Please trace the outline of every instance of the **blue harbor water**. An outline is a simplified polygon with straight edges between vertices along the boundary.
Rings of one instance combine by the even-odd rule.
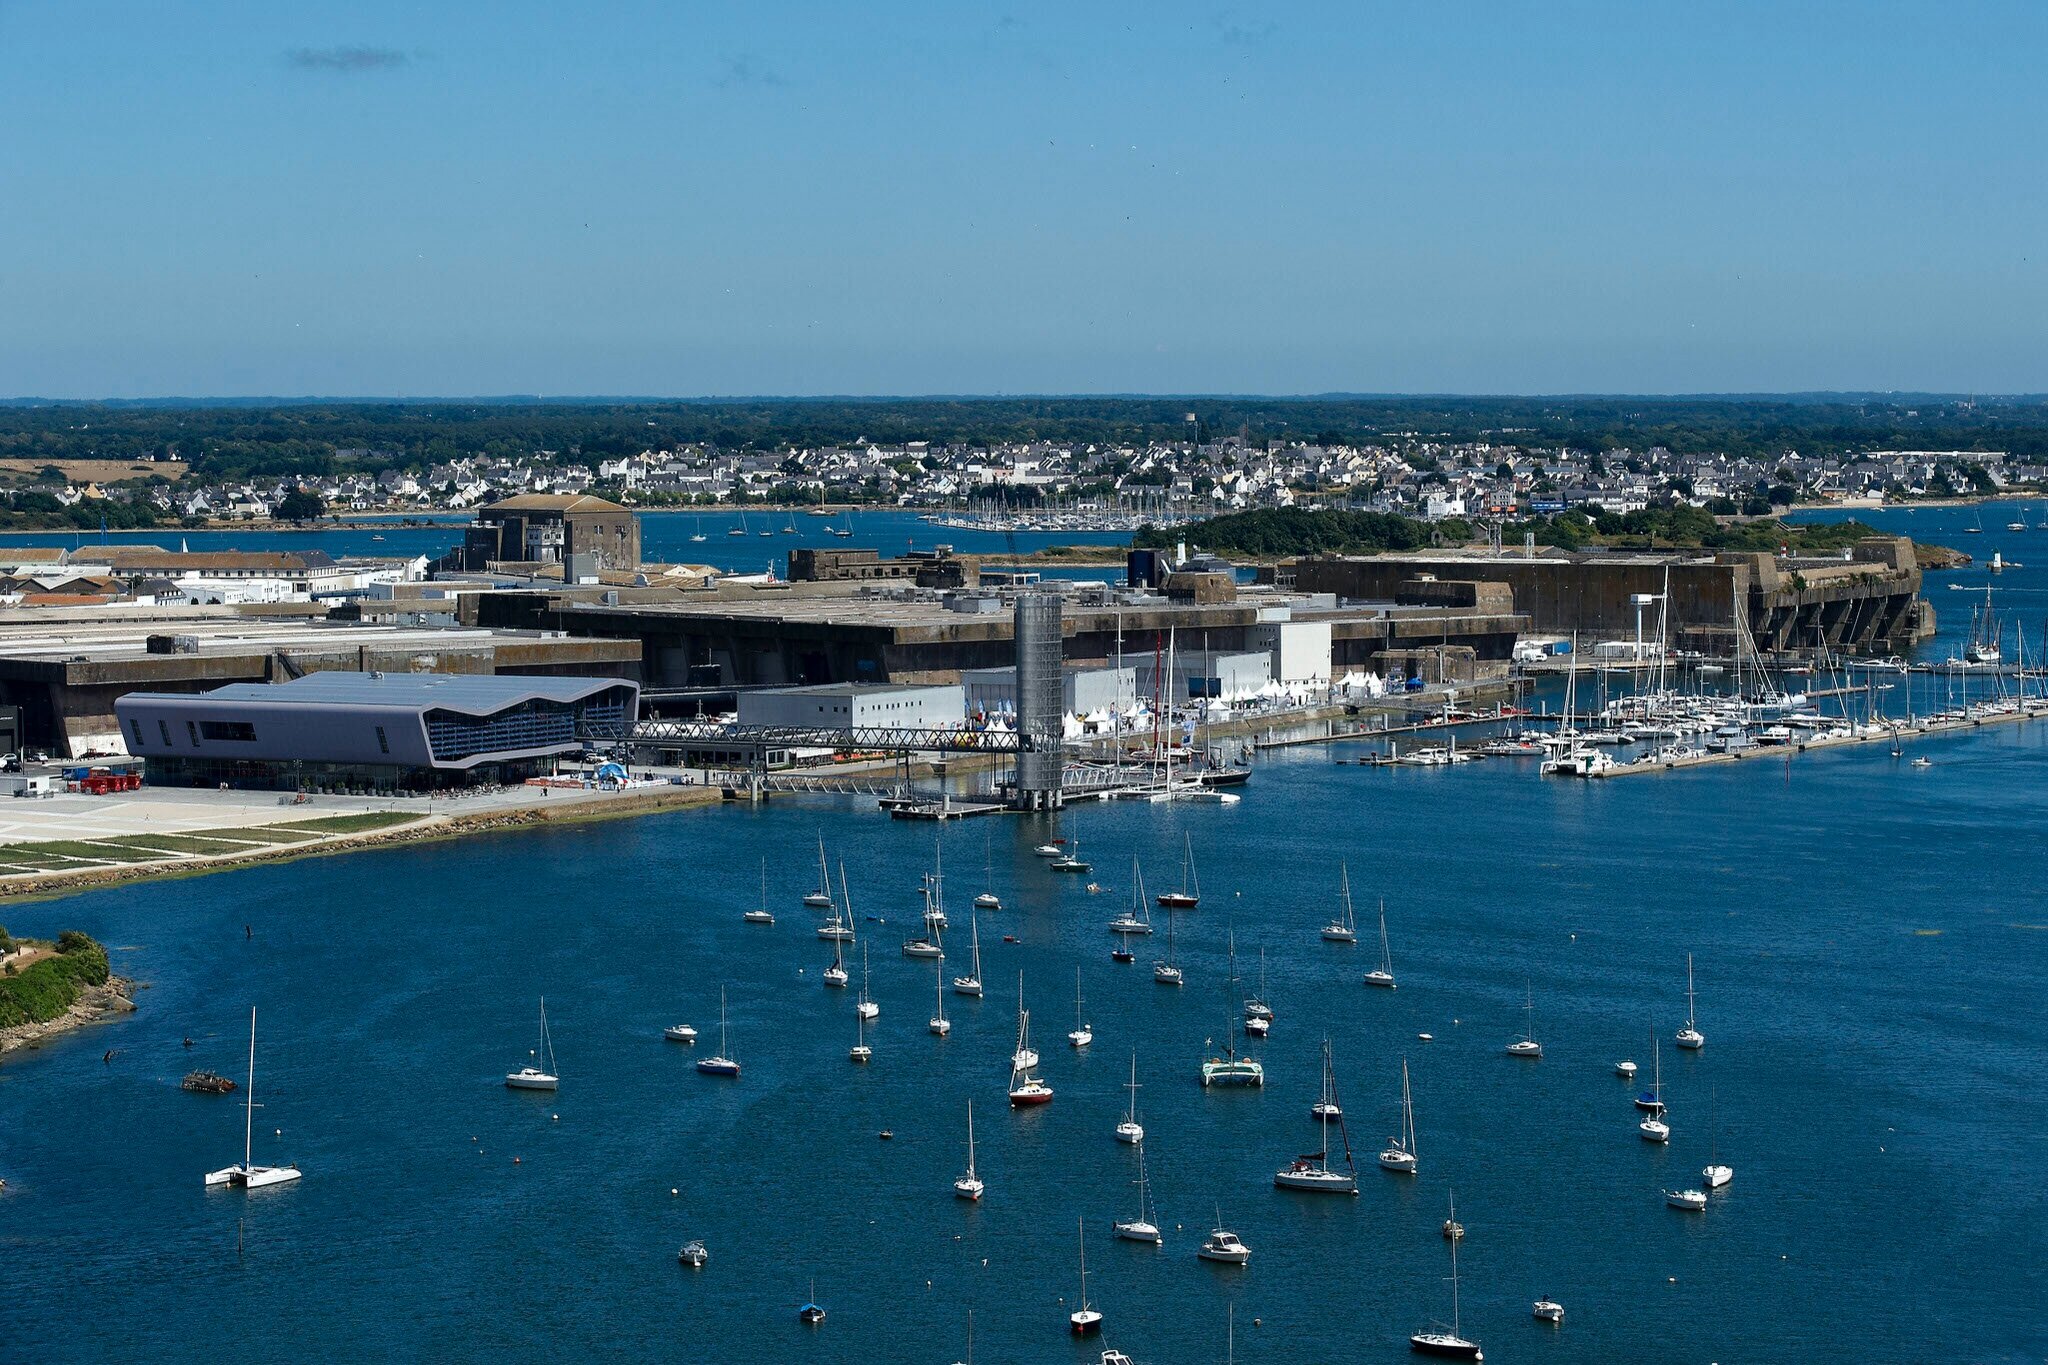
[[[5,907],[16,934],[85,928],[146,988],[137,1014],[10,1060],[0,1074],[0,1355],[21,1360],[668,1358],[731,1362],[956,1361],[971,1307],[979,1361],[1094,1361],[1064,1330],[1077,1290],[1075,1220],[1086,1220],[1090,1298],[1108,1316],[1104,1340],[1147,1364],[1220,1360],[1233,1304],[1239,1361],[1402,1361],[1408,1333],[1450,1313],[1442,1219],[1456,1192],[1465,1329],[1495,1361],[2038,1361],[2048,1349],[2048,1184],[2040,1071],[2048,1043],[2048,884],[2040,868],[2048,728],[2031,722],[1922,742],[1934,766],[1914,770],[1876,744],[1620,782],[1545,781],[1514,760],[1451,769],[1359,768],[1315,747],[1267,756],[1236,808],[1097,804],[1066,815],[1102,893],[1031,855],[1044,824],[992,818],[945,829],[951,972],[965,968],[968,897],[991,885],[1006,904],[980,921],[988,998],[944,997],[953,1035],[932,1037],[933,966],[901,957],[937,834],[846,801],[719,809],[329,858]],[[880,1007],[871,1066],[850,1065],[853,993],[823,989],[809,891],[819,833],[848,870]],[[1182,831],[1197,847],[1203,904],[1177,921],[1185,990],[1155,986],[1147,962],[1168,950],[1164,913],[1134,966],[1111,963],[1105,923],[1125,902],[1135,853],[1154,892],[1177,885]],[[178,1089],[192,1066],[241,1076],[249,1005],[261,1008],[256,1160],[301,1164],[302,1182],[250,1196],[201,1190],[201,1174],[240,1158],[243,1108]],[[1363,1192],[1353,1199],[1277,1192],[1272,1171],[1320,1144],[1309,1113],[1328,1036]],[[1264,1091],[1203,1092],[1196,1068],[1258,983],[1261,949],[1274,1023]],[[1133,1050],[1163,1248],[1112,1241],[1110,1222],[1135,1211],[1133,1152],[1112,1140]],[[1035,1112],[1004,1104],[1020,970],[1054,1102]],[[1659,1038],[1672,1143],[1644,1143],[1615,1059],[1649,1064]],[[553,1097],[507,1092],[501,1076],[526,1061],[545,994],[563,1085]],[[1397,1124],[1401,1059],[1412,1067],[1421,1174],[1385,1174],[1372,1159]],[[1695,1184],[1712,1151],[1736,1170],[1702,1215],[1666,1208],[1660,1190]],[[1379,899],[1385,898],[1398,991],[1362,986]],[[1321,942],[1347,859],[1366,944]],[[1244,1270],[1200,1262],[1194,1250],[1219,1216],[1254,1249]],[[691,1065],[716,1046],[721,986],[742,1078],[717,1081]],[[1696,955],[1703,1052],[1676,1053],[1688,951]],[[972,1099],[986,1201],[953,1199]],[[1541,1061],[1509,1059],[1529,991]],[[1069,1049],[1078,964],[1095,1044]],[[765,859],[774,927],[749,926]],[[1540,1293],[1566,1304],[1561,1331],[1530,1319]],[[703,1237],[711,1265],[683,1270],[676,1248]],[[678,1020],[703,1032],[695,1050],[660,1038]],[[830,1317],[803,1329],[794,1309],[814,1293]],[[1233,927],[1242,985],[1227,982]]]
[[[1058,545],[1127,545],[1131,536],[1124,532],[1028,531],[1015,533],[947,527],[925,521],[919,513],[888,509],[850,511],[829,519],[807,515],[803,511],[745,512],[745,535],[728,534],[743,525],[737,511],[663,511],[642,513],[643,556],[652,563],[705,563],[729,572],[760,573],[772,563],[780,575],[790,548],[872,548],[889,557],[948,544],[957,551],[995,557],[1029,553]],[[428,525],[404,525],[402,519],[363,516],[353,526],[304,531],[251,529],[187,531],[174,527],[105,534],[108,544],[143,544],[200,551],[283,551],[322,550],[337,556],[440,556],[461,543],[467,517],[440,517]],[[24,545],[59,545],[87,553],[103,540],[101,534],[40,531],[0,535],[0,551]],[[1097,578],[1120,570],[1110,566],[1088,571]],[[833,534],[832,527],[854,531],[850,538]]]

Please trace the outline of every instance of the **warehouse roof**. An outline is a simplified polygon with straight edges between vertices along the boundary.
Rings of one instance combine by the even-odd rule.
[[[277,704],[307,703],[356,706],[372,705],[418,709],[436,707],[476,714],[492,713],[533,698],[569,704],[620,686],[637,689],[637,685],[619,678],[429,673],[370,673],[322,670],[283,683],[232,683],[201,694],[128,694],[135,699],[162,695],[182,702],[199,699]]]

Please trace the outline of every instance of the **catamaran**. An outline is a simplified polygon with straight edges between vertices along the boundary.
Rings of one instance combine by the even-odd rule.
[[[1134,1049],[1132,1053],[1130,1079],[1126,1087],[1131,1097],[1124,1118],[1116,1125],[1115,1134],[1118,1141],[1129,1144],[1141,1143],[1146,1132],[1138,1119],[1136,1094],[1139,1084],[1136,1080],[1136,1058]]]
[[[505,1084],[508,1088],[541,1091],[554,1091],[558,1089],[558,1078],[545,1011],[545,1003],[543,997],[540,1002],[540,1047],[530,1052],[533,1061],[516,1071],[506,1074]],[[544,1058],[545,1068],[539,1064]]]
[[[1201,1083],[1206,1088],[1213,1086],[1240,1086],[1263,1087],[1263,1065],[1256,1060],[1237,1057],[1232,1032],[1226,1023],[1222,1056],[1205,1059],[1200,1070]],[[1239,979],[1235,971],[1234,929],[1230,935],[1229,950],[1231,994],[1236,994]]]
[[[1149,935],[1154,932],[1145,895],[1140,864],[1134,856],[1133,861],[1133,904],[1109,923],[1109,930],[1120,935]]]
[[[256,1009],[252,1005],[250,1046],[245,1103],[245,1149],[243,1162],[206,1174],[204,1181],[205,1188],[230,1187],[251,1190],[288,1183],[300,1179],[303,1172],[295,1165],[278,1167],[258,1166],[253,1163],[253,1148],[254,1070],[256,1023]]]
[[[1092,1027],[1085,1020],[1081,981],[1081,970],[1077,965],[1076,974],[1076,1028],[1067,1035],[1072,1046],[1077,1049],[1089,1046],[1093,1040]]]
[[[1324,940],[1332,942],[1351,943],[1356,941],[1355,919],[1348,879],[1348,865],[1340,862],[1340,908],[1338,916],[1322,929],[1321,936]]]
[[[1298,1156],[1286,1167],[1276,1172],[1273,1178],[1276,1187],[1316,1192],[1358,1194],[1355,1162],[1352,1156],[1337,1099],[1330,1045],[1326,1038],[1324,1045],[1324,1062],[1322,1086],[1324,1103],[1336,1111],[1340,1137],[1343,1143],[1343,1165],[1341,1169],[1332,1165],[1329,1158],[1329,1127],[1331,1120],[1328,1110],[1322,1114],[1323,1146],[1319,1152]]]
[[[1383,897],[1379,903],[1379,926],[1380,962],[1377,967],[1365,973],[1364,979],[1366,985],[1390,989],[1395,988],[1396,982],[1392,969]]]
[[[1480,1361],[1484,1359],[1479,1343],[1462,1338],[1460,1319],[1457,1257],[1458,1237],[1446,1237],[1450,1244],[1453,1296],[1453,1322],[1448,1332],[1436,1327],[1410,1335],[1411,1350],[1417,1353],[1437,1357]],[[1457,1227],[1454,1194],[1451,1199],[1450,1216],[1445,1228]]]
[[[740,1074],[740,1064],[729,1056],[727,1028],[726,991],[721,987],[720,1028],[720,1048],[713,1057],[700,1058],[696,1063],[696,1069],[703,1074],[737,1078]]]
[[[985,1191],[984,1182],[977,1176],[972,1109],[972,1102],[970,1098],[967,1109],[967,1170],[952,1183],[956,1197],[972,1201],[980,1201]]]
[[[1417,1174],[1418,1160],[1408,1065],[1404,1057],[1402,1067],[1403,1081],[1401,1134],[1390,1139],[1388,1147],[1379,1154],[1379,1164],[1385,1169],[1399,1173]]]
[[[1703,1047],[1705,1040],[1704,1035],[1696,1028],[1695,1009],[1695,996],[1692,953],[1687,955],[1688,969],[1688,1019],[1675,1036],[1675,1043],[1680,1049],[1697,1050]]]
[[[1196,907],[1200,900],[1199,883],[1192,856],[1191,837],[1184,831],[1184,856],[1182,870],[1182,882],[1179,890],[1159,894],[1155,901],[1160,907],[1170,909],[1191,909]]]
[[[1114,1231],[1117,1238],[1159,1245],[1163,1239],[1159,1228],[1154,1221],[1149,1201],[1149,1183],[1142,1142],[1134,1145],[1138,1168],[1137,1184],[1140,1197],[1140,1206],[1136,1218],[1114,1222]]]

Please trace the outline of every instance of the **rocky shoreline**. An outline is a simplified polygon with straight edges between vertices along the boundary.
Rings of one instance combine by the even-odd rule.
[[[111,975],[104,984],[87,988],[72,1006],[54,1019],[0,1028],[0,1058],[16,1050],[37,1048],[53,1038],[92,1024],[100,1023],[135,1011],[132,995],[136,988],[132,980]]]

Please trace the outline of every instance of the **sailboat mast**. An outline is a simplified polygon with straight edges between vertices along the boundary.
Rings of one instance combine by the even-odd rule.
[[[252,1163],[253,1130],[253,1079],[255,1054],[256,1008],[252,1004],[248,1072],[248,1093],[245,1098],[245,1171]]]

